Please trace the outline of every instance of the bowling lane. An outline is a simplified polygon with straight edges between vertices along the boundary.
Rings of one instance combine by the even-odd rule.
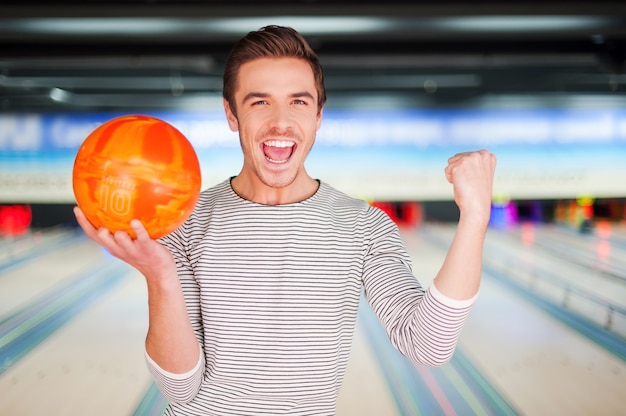
[[[63,282],[71,280],[77,275],[110,261],[110,256],[99,246],[85,238],[79,237],[66,241],[68,245],[61,245],[58,239],[46,238],[47,239],[45,251],[42,255],[35,256],[15,266],[0,272],[0,317],[4,316],[18,308],[36,299],[44,293]]]
[[[379,364],[372,351],[363,333],[364,329],[361,321],[358,321],[353,342],[352,348],[344,383],[337,401],[337,416],[400,416],[401,414],[398,410],[389,386],[383,376]]]
[[[526,224],[510,229],[507,233],[513,238],[517,238],[527,246],[537,246],[554,255],[566,258],[575,264],[581,265],[595,271],[601,272],[617,279],[626,280],[626,241],[613,232],[613,225],[606,222],[599,222],[591,232],[582,234],[570,228],[557,225],[546,225],[539,227],[533,224]]]
[[[152,384],[143,359],[143,348],[147,322],[145,283],[137,272],[132,271],[115,288],[55,332],[0,376],[0,389],[3,393],[3,399],[0,403],[0,414],[64,416],[73,415],[132,415]],[[74,273],[81,273],[113,261],[102,249],[88,240],[82,239],[78,243],[45,255],[34,261],[11,270],[11,275],[1,276],[2,292],[11,303],[7,310],[19,308],[47,290],[71,278]],[[338,416],[351,416],[357,414],[362,416],[399,415],[396,405],[373,354],[363,336],[361,328],[357,328],[345,382],[338,400]],[[161,402],[152,398],[152,404]]]
[[[18,264],[23,260],[27,260],[30,257],[44,253],[53,248],[55,243],[62,244],[77,234],[73,230],[63,227],[54,227],[44,230],[35,230],[19,236],[13,236],[7,235],[0,237],[0,272],[6,269],[13,267]]]
[[[626,242],[626,221],[623,221],[619,223],[614,223],[610,224],[610,228],[609,228],[612,235],[616,238],[624,242]]]
[[[626,338],[626,249],[617,242],[606,240],[599,240],[595,236],[583,235],[561,227],[524,224],[514,230],[493,232],[485,250],[486,258],[491,266],[513,278],[533,291],[557,304],[567,304],[568,309],[591,320],[599,325],[607,326],[616,334]]]
[[[614,273],[607,273],[606,269],[619,270],[620,264],[626,256],[626,252],[613,258],[604,257],[601,268],[595,267],[597,252],[595,245],[589,241],[589,236],[555,230],[553,226],[541,226],[525,224],[514,229],[506,230],[493,229],[489,230],[485,246],[484,262],[486,267],[492,268],[518,284],[558,305],[567,304],[567,309],[600,325],[610,325],[611,330],[626,338],[626,317],[623,312],[626,307],[626,282]],[[433,233],[442,244],[448,244],[452,237],[454,229],[443,226],[432,226],[424,231]],[[557,240],[550,238],[554,234],[560,235]],[[623,250],[617,246],[613,251]]]
[[[458,348],[465,354],[488,381],[523,414],[534,415],[551,415],[555,414],[582,415],[594,414],[611,415],[622,414],[626,401],[624,390],[626,379],[626,363],[593,342],[536,307],[521,293],[515,293],[488,274],[484,274],[479,297],[461,337]],[[449,242],[454,230],[453,226],[430,226],[426,225],[414,230],[404,230],[403,235],[416,266],[416,273],[431,275],[436,272],[446,254],[442,247],[429,246],[430,234]],[[500,254],[521,255],[516,244],[511,240],[496,240],[492,229],[487,236],[487,246],[494,244],[503,249]],[[562,261],[550,265],[557,271],[567,266],[567,262]],[[524,257],[541,256],[541,251],[524,253]],[[507,258],[499,258],[505,263]]]
[[[620,415],[626,406],[626,363],[600,347],[594,342],[565,326],[530,303],[487,277],[482,285],[480,297],[463,333],[459,346],[480,370],[524,415],[549,415],[566,414],[571,416],[604,415]]]
[[[494,387],[523,414],[617,415],[626,404],[623,394],[626,370],[623,362],[537,308],[520,294],[514,293],[489,275],[485,275],[479,298],[460,340],[459,349]],[[145,284],[141,276],[134,271],[122,283],[52,335],[42,344],[0,376],[3,399],[0,403],[0,414],[49,415],[131,415],[151,384],[143,359],[143,345],[147,323]],[[363,334],[363,328],[358,325],[345,383],[338,400],[338,416],[359,416],[399,415],[390,387],[382,374],[379,362]],[[415,265],[415,273],[426,287],[436,274],[445,254],[445,248],[428,237],[433,233],[444,239],[452,236],[453,228],[427,225],[422,228],[401,231]],[[100,249],[85,241],[82,248],[72,246],[56,254],[57,268],[77,261],[87,261],[88,253],[107,257]],[[515,243],[510,240],[496,241],[510,253],[518,253]],[[53,263],[44,263],[43,270],[31,269],[42,275]]]
[[[604,273],[605,268],[617,270],[621,268],[620,264],[624,262],[622,256],[626,256],[626,251],[621,255],[615,254],[615,257],[599,257],[595,244],[589,240],[587,236],[572,233],[568,234],[555,230],[552,226],[544,227],[525,225],[514,233],[495,231],[490,233],[490,237],[485,246],[485,251],[488,261],[505,266],[503,261],[507,260],[510,271],[519,271],[527,276],[543,272],[552,278],[561,280],[607,299],[616,304],[624,304],[626,300],[626,285],[623,279]],[[603,267],[595,267],[602,260]]]
[[[50,416],[85,415],[131,415],[151,382],[144,363],[143,348],[147,324],[147,303],[143,278],[135,271],[133,275],[123,281],[117,288],[98,300],[82,313],[54,333],[41,344],[9,369],[0,378],[0,390],[4,396],[0,403],[0,415],[46,415]],[[56,253],[59,258],[69,264],[68,257]]]

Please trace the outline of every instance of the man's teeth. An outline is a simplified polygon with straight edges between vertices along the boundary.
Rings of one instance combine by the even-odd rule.
[[[268,140],[263,143],[263,149],[266,159],[273,163],[286,163],[290,158],[294,149],[296,143],[290,140],[271,139],[273,140]]]
[[[294,142],[285,140],[269,140],[264,143],[266,146],[283,148],[288,147],[292,147],[294,146]]]

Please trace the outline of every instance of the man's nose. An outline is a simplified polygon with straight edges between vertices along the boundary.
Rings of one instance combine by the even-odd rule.
[[[288,105],[277,105],[272,106],[271,118],[270,122],[272,127],[281,130],[285,129],[292,125],[292,119],[290,110]]]

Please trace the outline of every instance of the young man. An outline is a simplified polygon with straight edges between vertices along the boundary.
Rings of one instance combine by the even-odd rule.
[[[291,28],[270,26],[249,34],[235,45],[226,65],[224,79],[224,107],[230,129],[238,131],[245,161],[239,174],[203,192],[192,216],[176,231],[158,241],[151,240],[138,220],[131,223],[138,237],[133,241],[127,233],[93,229],[77,207],[75,216],[87,235],[144,274],[147,282],[149,305],[149,328],[145,345],[148,366],[164,395],[170,400],[167,415],[334,415],[337,397],[346,368],[362,288],[395,347],[417,365],[441,365],[451,358],[462,326],[476,297],[481,274],[482,245],[489,220],[495,157],[486,150],[453,155],[445,171],[461,213],[457,233],[433,285],[424,290],[411,272],[410,261],[395,225],[384,213],[309,176],[303,165],[322,122],[322,111],[326,99],[322,71],[316,55],[301,36]]]

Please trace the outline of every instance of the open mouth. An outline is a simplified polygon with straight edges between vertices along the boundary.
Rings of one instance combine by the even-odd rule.
[[[263,150],[266,160],[273,163],[282,164],[287,162],[290,158],[295,148],[295,142],[288,140],[268,140],[263,143]]]

